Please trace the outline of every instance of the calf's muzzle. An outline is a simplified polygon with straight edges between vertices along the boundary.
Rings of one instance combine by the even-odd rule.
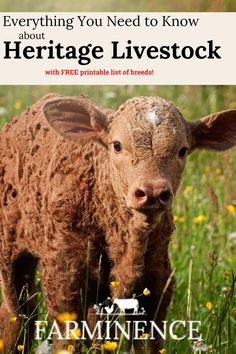
[[[143,210],[153,209],[162,211],[163,210],[171,208],[173,201],[173,193],[170,185],[168,181],[164,180],[160,180],[156,181],[148,181],[140,183],[141,182],[134,183],[130,188],[127,199],[127,205],[133,209],[142,211]]]

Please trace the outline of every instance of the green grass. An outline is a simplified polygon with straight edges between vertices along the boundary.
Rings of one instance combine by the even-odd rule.
[[[236,149],[222,153],[217,153],[206,151],[194,152],[189,158],[185,171],[183,181],[178,193],[174,208],[174,214],[178,217],[176,223],[176,231],[173,235],[170,250],[172,264],[175,271],[176,282],[173,299],[168,312],[168,319],[198,320],[202,322],[202,335],[208,345],[212,345],[218,354],[236,354],[236,304],[234,292],[234,281],[232,272],[236,272],[235,261],[236,244],[229,240],[229,234],[236,231],[236,212],[230,213],[226,205],[236,205],[236,178],[233,173],[236,169]],[[114,109],[127,98],[137,95],[158,95],[171,100],[178,105],[186,118],[190,120],[196,119],[215,111],[231,108],[236,108],[236,87],[232,86],[95,86],[71,86],[0,86],[0,111],[4,112],[0,117],[1,125],[22,111],[40,97],[50,92],[58,92],[68,95],[77,95],[82,92],[101,104]],[[185,354],[192,353],[191,344],[188,340],[179,341],[168,339],[164,346],[168,354]],[[199,215],[203,215],[205,220],[197,224],[192,221]],[[209,301],[214,305],[210,311],[206,305]],[[46,316],[45,309],[41,307],[42,316]]]

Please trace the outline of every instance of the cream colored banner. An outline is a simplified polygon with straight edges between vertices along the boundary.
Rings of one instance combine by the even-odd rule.
[[[236,31],[236,13],[196,13],[192,12],[184,13],[100,13],[96,12],[84,13],[10,13],[0,13],[0,84],[36,84],[91,85],[112,84],[116,85],[133,84],[155,85],[164,84],[236,84],[236,42],[234,38]]]

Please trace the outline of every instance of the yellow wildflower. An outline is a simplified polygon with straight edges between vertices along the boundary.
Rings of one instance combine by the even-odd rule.
[[[150,295],[150,290],[147,288],[146,287],[143,291],[143,295],[148,296]]]
[[[21,109],[21,107],[22,105],[20,100],[16,100],[15,105],[15,109],[17,110]]]
[[[193,186],[187,186],[184,191],[184,193],[189,194],[193,192]]]
[[[102,343],[102,347],[106,350],[111,352],[116,350],[118,346],[117,342],[107,341],[103,344]]]
[[[17,316],[11,316],[9,320],[10,323],[15,323],[17,320]]]
[[[206,221],[207,217],[202,214],[198,215],[198,216],[194,218],[192,222],[194,223],[192,224],[199,224],[205,221]]]
[[[206,306],[208,310],[211,310],[213,307],[212,301],[211,303],[210,301],[206,303]]]
[[[204,168],[204,172],[207,173],[209,173],[210,169],[210,168],[207,164]]]
[[[222,174],[220,173],[222,173],[220,168],[218,168],[215,170],[215,174],[218,176]]]
[[[119,286],[119,281],[111,281],[111,283],[110,283],[112,287],[116,287]]]
[[[20,352],[24,350],[24,345],[17,345],[17,350]]]
[[[58,321],[62,323],[66,321],[75,321],[77,318],[77,314],[73,312],[72,313],[66,312],[59,314],[58,317]]]
[[[226,206],[228,212],[230,213],[234,213],[236,210],[235,206],[231,204],[230,204]]]
[[[143,333],[140,335],[140,339],[144,339],[145,340],[149,338],[150,337],[149,333]]]
[[[216,351],[216,349],[214,348],[212,344],[210,344],[208,348],[210,354],[211,353],[215,353]]]
[[[80,328],[79,328],[75,330],[70,333],[69,336],[71,339],[77,339],[81,337],[81,332]]]
[[[1,352],[4,348],[4,343],[3,339],[0,339],[0,350]]]
[[[75,351],[75,347],[73,345],[69,345],[67,348],[68,353],[73,353]]]
[[[163,348],[164,349],[160,349],[159,352],[161,354],[166,354],[167,352],[167,350]]]
[[[185,217],[181,216],[178,216],[174,215],[173,217],[173,221],[176,222],[183,223],[185,221]]]

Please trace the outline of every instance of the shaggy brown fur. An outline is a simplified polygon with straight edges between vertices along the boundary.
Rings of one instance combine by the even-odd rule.
[[[197,147],[224,150],[236,144],[236,111],[226,111],[209,116],[193,124],[187,123],[173,104],[158,97],[140,97],[129,100],[114,113],[103,109],[92,103],[85,97],[68,97],[48,95],[6,126],[0,136],[0,262],[3,302],[0,309],[0,331],[9,351],[13,349],[17,339],[20,323],[9,324],[8,318],[20,312],[29,316],[33,311],[34,318],[29,324],[29,347],[33,332],[33,323],[37,314],[35,310],[37,300],[35,296],[25,302],[26,293],[29,297],[37,292],[34,283],[35,271],[39,261],[41,269],[41,279],[46,299],[47,308],[51,319],[56,319],[62,311],[77,312],[79,320],[83,318],[81,295],[87,300],[83,305],[90,309],[96,301],[96,289],[99,281],[99,301],[105,300],[107,296],[122,298],[131,297],[133,293],[140,293],[146,286],[152,294],[140,301],[147,311],[147,319],[153,319],[163,290],[171,273],[171,268],[168,256],[168,246],[174,227],[172,220],[171,204],[180,182],[186,158],[185,150],[190,151]],[[157,323],[161,325],[171,298],[173,279],[163,298],[157,317]],[[157,341],[152,342],[152,349],[155,354],[161,344]],[[118,287],[109,287],[111,279],[120,282]],[[118,141],[122,144],[120,153],[113,150]]]

